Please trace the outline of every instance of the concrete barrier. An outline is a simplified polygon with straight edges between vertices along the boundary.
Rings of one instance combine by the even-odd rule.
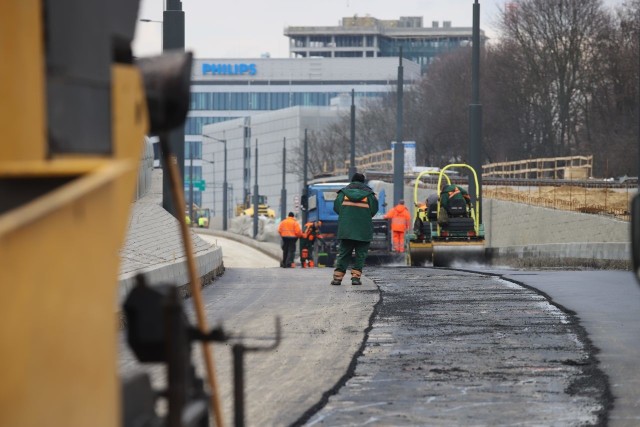
[[[630,245],[630,223],[603,216],[558,210],[498,200],[489,199],[484,202],[483,221],[485,226],[487,254],[493,263],[503,263],[525,267],[580,266],[600,268],[630,269],[631,250]]]
[[[118,291],[118,313],[124,300],[134,285],[138,274],[144,274],[148,284],[175,284],[179,289],[180,294],[185,297],[190,294],[190,277],[178,221],[172,215],[162,208],[162,172],[154,169],[152,178],[153,182],[149,193],[133,203],[125,243],[120,252],[121,263],[120,267]],[[224,273],[222,249],[206,242],[192,231],[191,235],[195,259],[202,286],[205,286]],[[121,326],[124,320],[120,315]]]

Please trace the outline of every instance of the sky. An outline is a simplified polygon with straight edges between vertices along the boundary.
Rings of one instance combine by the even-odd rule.
[[[273,58],[289,58],[288,38],[283,35],[286,26],[336,26],[342,18],[353,16],[369,16],[381,19],[397,19],[401,16],[422,16],[424,27],[430,27],[433,21],[451,21],[453,27],[472,27],[473,0],[237,0],[223,1],[207,0],[182,0],[182,7],[185,14],[185,39],[186,49],[192,51],[197,58],[258,58],[267,53]],[[142,22],[138,21],[133,48],[135,56],[147,56],[161,53],[162,22]],[[480,0],[480,26],[490,38],[497,38],[497,24],[500,12],[509,0]],[[165,0],[141,0],[139,18],[161,21]],[[625,0],[602,0],[606,7],[618,6]]]

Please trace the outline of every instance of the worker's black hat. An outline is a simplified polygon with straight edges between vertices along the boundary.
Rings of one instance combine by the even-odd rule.
[[[294,217],[295,216],[293,212],[289,212],[288,215],[290,217]]]
[[[364,183],[365,181],[365,177],[363,174],[359,173],[354,173],[354,174],[351,180],[353,182],[359,182]]]

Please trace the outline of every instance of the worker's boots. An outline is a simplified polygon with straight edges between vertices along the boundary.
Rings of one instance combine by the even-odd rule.
[[[337,285],[335,286],[341,285],[342,280],[345,274],[345,272],[334,270],[333,276],[333,280],[331,281],[331,285]]]
[[[352,269],[351,272],[351,279],[352,285],[360,285],[362,284],[361,279],[362,272],[361,271]]]
[[[309,260],[308,263],[308,267],[310,268],[314,268],[315,266],[313,260]]]

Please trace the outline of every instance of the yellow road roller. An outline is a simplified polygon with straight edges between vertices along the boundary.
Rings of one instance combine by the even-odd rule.
[[[481,202],[478,190],[479,186],[476,171],[470,166],[466,164],[449,164],[440,171],[437,188],[441,190],[438,200],[436,214],[436,221],[431,222],[432,259],[434,267],[446,267],[458,262],[467,263],[485,261],[485,237],[484,226],[479,220]],[[474,204],[463,187],[449,183],[442,188],[443,177],[447,178],[446,171],[453,168],[461,168],[469,170],[475,181],[476,196]]]
[[[429,197],[435,196],[435,200],[423,202],[418,198],[418,186],[422,177],[426,175],[440,175],[440,170],[427,170],[421,172],[416,179],[414,185],[414,205],[413,209],[414,213],[414,226],[412,232],[407,234],[407,264],[411,266],[422,266],[427,262],[431,263],[433,251],[432,232],[431,226],[436,220],[437,196],[439,192],[439,187],[435,190],[434,194]],[[447,184],[451,184],[449,177],[444,173]]]

